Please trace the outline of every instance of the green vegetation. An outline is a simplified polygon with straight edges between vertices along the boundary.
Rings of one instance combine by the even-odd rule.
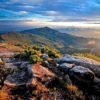
[[[74,53],[75,56],[86,57],[97,61],[100,62],[100,57],[94,54],[90,53]]]
[[[24,51],[19,54],[19,58],[24,60],[28,60],[32,63],[38,63],[36,62],[40,63],[45,60],[49,60],[48,61],[55,59],[53,58],[57,58],[61,56],[60,52],[57,50],[53,48],[50,48],[46,46],[34,45],[33,45],[29,47],[28,46],[24,47]]]

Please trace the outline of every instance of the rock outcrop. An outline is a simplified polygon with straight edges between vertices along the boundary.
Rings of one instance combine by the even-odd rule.
[[[73,65],[75,64],[63,63],[59,65],[58,68],[59,70],[65,73],[68,73],[70,69],[71,69],[75,66]]]
[[[85,82],[89,82],[93,81],[95,76],[94,72],[93,72],[88,68],[86,68],[82,66],[78,66],[73,64],[63,63],[64,64],[60,64],[58,67],[58,69],[62,72],[64,72],[64,74],[68,74],[73,77],[77,79],[78,81]]]
[[[57,58],[57,62],[61,64],[62,63],[69,63],[73,64],[71,63],[76,64],[81,64],[86,65],[84,64],[95,65],[100,65],[100,63],[92,59],[84,57],[73,56],[69,55],[66,55],[62,57],[58,59]]]
[[[82,83],[82,87],[83,85],[87,86],[87,90],[89,90],[93,92],[95,92],[95,94],[96,94],[100,93],[100,63],[94,60],[84,57],[79,57],[75,56],[65,55],[65,56],[56,60],[58,64],[58,69],[62,72],[67,75],[68,74],[69,76],[74,78],[78,83]]]
[[[64,57],[57,59],[58,64],[67,63],[74,64],[78,66],[82,66],[89,69],[94,72],[96,76],[100,78],[100,62],[98,62],[94,60],[84,57],[79,57],[75,56],[65,55]]]
[[[47,90],[45,86],[46,85],[50,83],[51,83],[51,80],[52,82],[54,78],[55,80],[56,75],[46,68],[39,64],[35,64],[33,65],[28,62],[23,61],[19,61],[15,63],[15,60],[14,62],[10,63],[12,62],[6,63],[5,65],[8,69],[9,67],[13,69],[13,72],[9,75],[7,76],[5,81],[4,82],[4,86],[6,86],[9,90],[9,92],[13,91],[14,92],[20,90],[18,91],[23,91],[24,88],[24,92],[28,90],[31,86],[32,90],[34,86],[35,90],[38,89],[37,91],[41,91],[39,90],[43,91]],[[8,62],[8,60],[6,61]]]
[[[91,92],[95,95],[99,95],[100,93],[100,72],[99,74],[100,68],[100,63],[88,58],[78,57],[67,55],[54,61],[55,64],[51,63],[47,61],[47,55],[44,55],[44,60],[43,64],[35,63],[37,64],[31,64],[27,61],[22,61],[18,59],[11,57],[13,58],[3,58],[2,57],[1,62],[5,62],[4,63],[5,68],[10,68],[12,69],[12,73],[9,74],[6,78],[4,82],[4,87],[6,87],[6,90],[12,95],[14,94],[27,95],[25,94],[30,95],[27,93],[31,93],[33,95],[32,93],[34,92],[34,97],[32,96],[29,98],[33,98],[37,99],[38,97],[37,98],[38,94],[40,97],[38,98],[50,98],[51,94],[53,94],[52,95],[53,100],[55,97],[55,95],[54,95],[56,93],[56,96],[58,99],[61,98],[61,100],[63,100],[67,93],[67,98],[69,93],[70,92],[64,87],[66,87],[65,84],[73,86],[72,85],[74,82],[79,88],[82,87],[82,90],[85,95],[85,91],[86,93],[86,95]],[[73,90],[73,87],[69,87],[72,88]],[[51,93],[52,88],[53,90]],[[83,89],[86,88],[85,90]],[[67,92],[65,91],[67,90]],[[70,100],[69,98],[68,100]],[[94,100],[96,100],[95,98]]]

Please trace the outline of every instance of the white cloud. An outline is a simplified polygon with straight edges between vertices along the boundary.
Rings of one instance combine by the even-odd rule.
[[[19,5],[21,6],[17,6],[24,9],[30,9],[34,8],[34,6],[26,5],[21,5],[23,6]]]
[[[83,28],[92,28],[90,29],[95,28],[99,29],[100,28],[100,24],[97,24],[85,22],[52,22],[48,21],[51,19],[46,19],[36,18],[34,19],[33,17],[32,21],[29,21],[25,22],[26,25],[33,26],[31,25],[35,26],[33,25],[38,26],[45,26],[58,27],[63,28],[70,27]]]
[[[59,12],[52,10],[48,11],[46,11],[46,14],[49,16],[54,16],[57,15],[55,16],[59,15]]]
[[[28,12],[26,11],[20,11],[19,14],[28,14]]]

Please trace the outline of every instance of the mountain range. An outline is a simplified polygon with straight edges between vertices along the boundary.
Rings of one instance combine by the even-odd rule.
[[[43,28],[38,28],[26,30],[19,32],[11,32],[0,34],[0,40],[3,42],[8,42],[16,44],[39,44],[46,45],[50,47],[54,47],[58,49],[62,52],[64,53],[76,51],[78,50],[78,51],[82,50],[80,51],[84,50],[82,51],[86,50],[90,50],[91,52],[91,49],[100,49],[99,45],[100,41],[99,39],[87,38],[79,37],[65,33],[62,33],[56,30],[52,29],[48,27],[41,27]]]

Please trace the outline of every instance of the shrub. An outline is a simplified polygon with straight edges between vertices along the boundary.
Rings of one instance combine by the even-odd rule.
[[[32,63],[42,62],[42,60],[39,56],[35,55],[31,55],[29,61]]]
[[[28,47],[25,49],[24,50],[20,55],[20,59],[28,60],[32,63],[37,63],[37,62],[41,63],[43,60],[42,56],[43,54],[47,54],[49,58],[50,61],[50,59],[53,60],[51,59],[56,58],[60,56],[60,52],[55,49],[51,48],[49,48],[46,46],[40,46],[35,45]]]

